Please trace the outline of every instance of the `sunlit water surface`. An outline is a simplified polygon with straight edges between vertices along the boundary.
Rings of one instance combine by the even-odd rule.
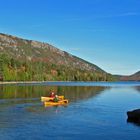
[[[45,139],[50,140],[68,140],[88,139],[101,140],[138,140],[140,137],[140,127],[138,124],[128,123],[127,118],[126,111],[140,108],[140,83],[136,82],[116,83],[109,83],[80,82],[46,82],[48,83],[32,84],[4,85],[0,85],[0,140],[33,140],[41,140]],[[67,100],[68,98],[69,102],[68,106],[49,107],[45,107],[40,100],[40,96],[48,96],[52,90],[60,95],[64,95]]]

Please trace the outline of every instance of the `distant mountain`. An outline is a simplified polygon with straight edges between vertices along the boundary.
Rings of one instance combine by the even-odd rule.
[[[72,55],[53,46],[47,43],[37,42],[39,41],[28,40],[17,37],[10,35],[0,33],[0,79],[5,81],[22,80],[52,80],[77,81],[102,81],[113,80],[113,76],[112,75],[107,73],[103,70],[97,66],[82,59]]]
[[[119,76],[120,81],[140,81],[140,71],[137,72],[131,75],[127,76]]]

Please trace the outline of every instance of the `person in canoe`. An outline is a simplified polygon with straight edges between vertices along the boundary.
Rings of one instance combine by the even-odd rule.
[[[53,92],[51,92],[50,95],[51,98],[55,98],[55,93]]]
[[[53,100],[53,102],[58,102],[59,100],[58,94],[57,96],[56,94]]]

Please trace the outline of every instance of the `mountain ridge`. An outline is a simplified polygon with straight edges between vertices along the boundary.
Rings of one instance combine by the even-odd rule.
[[[82,59],[67,52],[61,50],[47,43],[31,40],[24,39],[11,35],[0,33],[0,55],[4,54],[9,59],[7,64],[7,68],[10,69],[10,66],[17,75],[18,70],[16,70],[17,66],[20,70],[22,66],[23,68],[23,63],[26,70],[24,73],[25,74],[27,73],[27,69],[30,69],[33,73],[33,69],[29,68],[31,66],[30,65],[34,64],[33,68],[37,69],[39,68],[36,66],[38,62],[42,68],[39,69],[42,70],[43,68],[44,72],[43,70],[44,75],[49,75],[49,77],[52,77],[53,74],[58,76],[54,76],[56,80],[63,80],[63,78],[62,77],[57,79],[56,77],[59,77],[59,74],[65,76],[64,80],[82,80],[83,79],[79,76],[84,77],[83,80],[89,80],[87,81],[94,80],[100,81],[103,80],[108,80],[114,77],[110,74],[109,74],[94,64]],[[44,78],[44,80],[49,80],[54,78],[48,78]],[[34,72],[38,75],[40,75],[39,72]],[[66,69],[71,71],[66,73]],[[69,76],[72,78],[67,78],[67,75]],[[64,69],[65,74],[62,74]],[[76,74],[72,75],[72,72]],[[15,64],[10,64],[13,63],[13,60]],[[1,68],[1,74],[2,72],[2,68]],[[0,58],[3,59],[3,56]],[[71,73],[71,77],[70,75],[69,73]],[[28,65],[28,66],[25,65],[29,64]],[[52,71],[54,72],[49,72]]]
[[[85,60],[83,60],[83,59],[78,57],[66,52],[67,51],[63,51],[47,43],[44,43],[43,41],[43,43],[39,41],[31,40],[23,39],[15,36],[9,35],[4,34],[0,33],[0,39],[2,34],[3,36],[7,37],[5,38],[6,40],[8,36],[8,38],[13,38],[13,40],[8,40],[8,42],[12,42],[13,47],[17,47],[18,43],[14,42],[15,38],[17,41],[17,39],[23,41],[25,44],[30,43],[32,44],[29,44],[35,48],[43,48],[44,46],[44,50],[46,48],[49,50],[59,54],[62,56],[66,55],[70,57],[74,57],[82,60],[83,61],[84,61],[90,65],[92,65],[98,68],[98,70],[104,71],[97,66]],[[27,56],[26,55],[27,59],[29,59],[27,58],[31,59],[29,55],[29,57]],[[39,52],[35,52],[38,53],[39,56]],[[24,56],[24,51],[23,54]],[[1,46],[0,48],[1,50]],[[19,44],[20,45],[20,42]]]

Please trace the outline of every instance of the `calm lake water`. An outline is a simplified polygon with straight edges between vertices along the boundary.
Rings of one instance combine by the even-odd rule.
[[[139,140],[140,136],[140,127],[138,124],[128,123],[127,118],[126,111],[140,108],[140,82],[117,82],[115,83],[97,82],[46,82],[46,83],[30,84],[4,85],[0,85],[0,140],[45,140],[79,140],[83,139],[106,140]],[[69,100],[69,104],[67,106],[49,107],[44,107],[43,103],[39,100],[41,96],[48,96],[53,89],[58,95],[63,95]]]

